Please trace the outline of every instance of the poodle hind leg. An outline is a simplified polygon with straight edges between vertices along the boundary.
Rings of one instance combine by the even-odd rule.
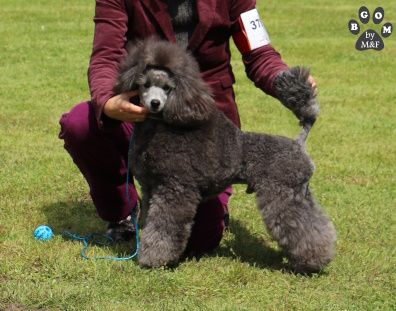
[[[296,272],[305,273],[310,273],[319,271],[331,261],[335,253],[335,249],[336,233],[333,225],[311,196],[307,184],[303,185],[298,190],[282,185],[277,185],[272,182],[257,191],[257,195],[258,207],[260,210],[270,234],[278,243],[288,256],[292,265]]]
[[[187,189],[181,185],[169,182],[164,186],[160,186],[156,189],[152,191],[152,195],[149,202],[149,207],[144,227],[141,234],[141,245],[138,257],[138,261],[141,266],[154,268],[164,266],[169,266],[178,262],[186,247],[191,231],[196,210],[200,200],[199,193]]]

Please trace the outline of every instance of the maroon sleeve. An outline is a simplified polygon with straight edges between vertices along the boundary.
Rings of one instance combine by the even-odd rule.
[[[119,63],[122,61],[126,54],[126,38],[128,19],[124,0],[96,0],[95,18],[94,16],[95,27],[92,53],[88,73],[88,79],[91,95],[92,103],[94,107],[96,118],[100,127],[102,126],[102,122],[101,118],[104,105],[114,94],[112,90],[116,77]]]
[[[276,97],[273,91],[272,83],[274,79],[280,72],[288,69],[288,67],[282,60],[280,55],[271,45],[267,45],[256,49],[243,55],[243,61],[245,65],[247,75],[255,84],[259,88],[268,94],[272,96]]]
[[[247,75],[255,84],[259,88],[268,94],[275,97],[272,86],[272,82],[279,72],[289,69],[288,66],[283,62],[279,53],[278,53],[270,44],[247,52],[243,52],[242,56]],[[231,7],[230,17],[233,24],[232,29],[234,35],[240,30],[238,19],[242,13],[255,8],[256,2],[255,0],[233,0]],[[237,41],[236,43],[238,48]]]

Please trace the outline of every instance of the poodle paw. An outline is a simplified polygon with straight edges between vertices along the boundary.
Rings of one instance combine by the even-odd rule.
[[[170,266],[176,263],[178,261],[177,260],[168,254],[164,254],[164,252],[158,252],[156,248],[142,248],[139,253],[138,258],[138,262],[141,267],[150,268],[157,268]]]
[[[150,235],[144,232],[144,229],[142,233],[141,245],[138,256],[138,261],[140,266],[150,268],[157,268],[165,266],[171,266],[178,262],[180,255],[177,249],[181,249],[176,247],[172,241],[165,238],[164,237],[160,238],[160,234],[156,232]]]
[[[334,227],[330,221],[325,227],[313,234],[306,235],[306,238],[301,238],[295,246],[287,251],[291,265],[294,271],[298,273],[309,274],[318,272],[331,262],[335,254],[336,233]]]

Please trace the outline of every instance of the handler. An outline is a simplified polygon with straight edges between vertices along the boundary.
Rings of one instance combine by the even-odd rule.
[[[134,236],[135,229],[130,220],[131,211],[137,204],[138,196],[132,180],[129,185],[130,199],[129,206],[125,194],[126,182],[128,143],[133,130],[133,123],[145,121],[147,110],[137,105],[131,105],[129,99],[137,93],[116,94],[112,91],[119,65],[126,55],[126,43],[156,35],[184,47],[194,55],[199,63],[203,78],[211,88],[218,108],[239,127],[240,123],[233,89],[234,77],[230,63],[230,50],[229,43],[231,36],[242,54],[247,76],[262,90],[273,97],[272,82],[277,75],[288,68],[278,53],[270,44],[268,36],[255,8],[255,0],[96,0],[95,29],[92,54],[88,71],[88,78],[91,95],[91,100],[76,105],[60,119],[61,129],[59,137],[64,140],[64,145],[88,183],[91,197],[99,215],[102,219],[109,222],[109,233],[115,240],[128,239]],[[212,250],[218,246],[222,237],[228,215],[227,204],[232,191],[230,187],[216,197],[208,199],[199,205],[187,248],[187,252],[200,253]],[[310,77],[311,84],[315,87],[314,79]]]

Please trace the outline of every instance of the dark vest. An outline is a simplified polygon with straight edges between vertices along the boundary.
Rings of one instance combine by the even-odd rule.
[[[167,0],[168,10],[176,39],[177,43],[181,46],[185,48],[187,47],[189,39],[191,36],[198,22],[198,17],[196,8],[196,4],[195,0]]]

